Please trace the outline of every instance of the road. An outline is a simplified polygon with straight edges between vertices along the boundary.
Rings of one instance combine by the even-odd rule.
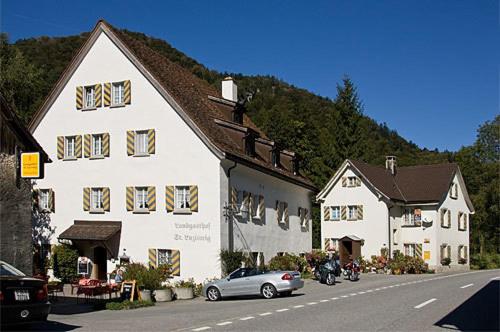
[[[102,311],[69,315],[50,315],[47,324],[29,326],[30,329],[64,331],[267,331],[373,331],[377,330],[402,331],[428,331],[448,329],[461,330],[499,330],[499,318],[500,270],[491,270],[449,274],[389,276],[385,275],[363,275],[359,282],[342,281],[334,286],[321,285],[314,281],[307,281],[305,287],[292,296],[267,300],[258,298],[234,299],[211,303],[200,298],[193,300],[159,304],[155,307],[126,311]]]

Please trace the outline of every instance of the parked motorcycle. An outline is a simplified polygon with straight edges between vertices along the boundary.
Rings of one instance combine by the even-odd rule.
[[[340,277],[341,273],[340,265],[336,263],[328,262],[319,267],[319,272],[320,276],[318,279],[321,283],[325,283],[330,286],[335,284],[336,280],[336,277]]]
[[[343,273],[346,278],[352,281],[356,281],[359,280],[360,270],[360,266],[358,262],[354,260],[344,265],[343,269]]]
[[[320,280],[321,278],[321,266],[325,264],[328,261],[324,260],[320,260],[322,261],[317,261],[314,266],[313,270],[314,276],[316,280]]]

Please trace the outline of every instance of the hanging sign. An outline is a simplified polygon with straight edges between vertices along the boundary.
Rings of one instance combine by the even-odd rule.
[[[23,178],[42,178],[42,165],[40,156],[40,152],[22,152],[21,155],[21,166],[20,164],[21,176]]]

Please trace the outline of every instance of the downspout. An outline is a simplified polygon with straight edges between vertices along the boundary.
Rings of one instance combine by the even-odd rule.
[[[228,214],[228,248],[231,253],[234,249],[234,241],[233,220],[233,213],[228,213]],[[231,171],[237,166],[237,162],[234,162],[234,165],[228,168],[227,172],[228,182],[228,212],[232,204],[231,203],[231,193],[232,189],[231,182]]]
[[[390,221],[391,216],[390,213],[391,209],[395,206],[389,206],[388,204],[388,250],[389,250],[388,254],[388,258],[392,258],[392,243],[391,245],[392,237],[391,220]]]

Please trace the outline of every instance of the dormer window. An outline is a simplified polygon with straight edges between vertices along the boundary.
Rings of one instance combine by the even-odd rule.
[[[292,170],[294,175],[299,175],[299,169],[300,165],[299,158],[295,155],[292,160]]]
[[[450,192],[449,193],[451,198],[456,199],[458,198],[458,183],[454,182],[451,186],[450,188]]]
[[[275,144],[272,149],[271,154],[272,159],[272,163],[274,167],[279,167],[280,165],[280,151],[279,147]]]
[[[255,136],[253,133],[249,132],[245,135],[244,139],[245,149],[245,154],[251,157],[255,157]]]

